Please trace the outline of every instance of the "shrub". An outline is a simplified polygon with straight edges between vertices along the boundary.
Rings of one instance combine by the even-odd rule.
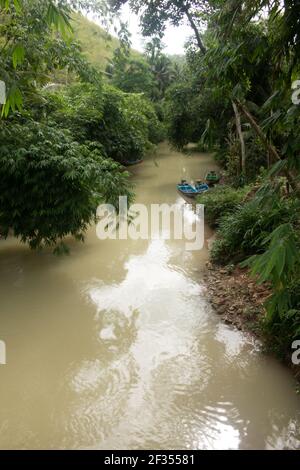
[[[257,282],[261,284],[268,281],[272,288],[272,294],[265,303],[267,314],[264,320],[264,329],[267,335],[271,335],[272,341],[272,349],[282,354],[289,350],[293,340],[300,336],[300,292],[299,269],[300,265],[299,244],[299,235],[291,223],[285,223],[279,225],[270,235],[263,240],[264,250],[263,254],[255,255],[245,261],[241,266],[250,266],[252,275],[257,277]]]
[[[279,357],[284,358],[288,355],[290,361],[291,348],[292,342],[297,339],[300,339],[300,285],[299,272],[297,277],[295,274],[291,279],[286,289],[286,292],[290,299],[290,305],[283,313],[276,309],[272,316],[272,319],[266,318],[262,324],[263,330],[268,341],[268,345],[271,350],[276,353]]]
[[[252,232],[257,222],[259,214],[256,207],[253,203],[248,203],[238,207],[231,213],[229,213],[222,218],[219,223],[219,228],[217,232],[217,239],[212,246],[211,257],[214,262],[223,263],[229,262],[231,260],[236,260],[243,259],[244,255],[251,254],[251,246],[254,242]]]
[[[211,257],[214,262],[222,263],[226,263],[231,260],[235,261],[239,261],[250,255],[262,252],[264,248],[263,241],[279,225],[289,220],[291,216],[297,209],[293,207],[295,202],[276,196],[274,193],[270,201],[259,201],[258,197],[237,207],[233,212],[229,213],[220,219],[217,234],[217,239],[213,245],[211,253]]]
[[[82,143],[89,141],[94,141],[101,145],[103,153],[110,158],[122,163],[128,160],[136,160],[142,158],[151,147],[151,143],[156,143],[163,138],[163,126],[159,121],[152,105],[149,100],[138,94],[127,94],[111,86],[105,85],[101,87],[85,84],[76,84],[58,93],[46,95],[47,107],[51,114],[50,119],[55,123],[67,128],[73,133],[74,137]]]
[[[26,124],[2,123],[0,130],[0,183],[1,187],[0,202],[0,226],[2,232],[6,237],[10,229],[32,248],[55,244],[69,234],[79,239],[83,239],[83,233],[94,219],[98,204],[103,201],[117,203],[119,195],[130,195],[127,174],[120,171],[119,165],[111,160],[104,159],[97,146],[91,146],[80,144],[72,139],[70,133],[28,120]]]
[[[164,124],[159,120],[155,109],[151,102],[142,95],[132,94],[125,95],[125,115],[134,130],[139,133],[145,144],[146,149],[152,147],[148,143],[157,144],[165,138],[166,134]]]
[[[218,225],[221,218],[229,213],[233,212],[242,202],[249,191],[250,187],[245,187],[241,189],[235,189],[229,186],[218,186],[213,188],[199,197],[198,200],[199,203],[204,204],[205,208],[205,216],[210,225],[214,226]]]
[[[291,352],[290,348],[293,340],[300,337],[300,302],[299,249],[300,245],[299,226],[299,201],[297,197],[289,196],[282,192],[284,183],[281,178],[261,187],[252,200],[241,205],[220,219],[217,237],[213,245],[211,253],[211,259],[220,264],[244,260],[241,267],[251,266],[250,274],[254,276],[258,283],[267,282],[272,289],[272,293],[265,303],[266,315],[262,322],[262,327],[271,349],[282,357]]]

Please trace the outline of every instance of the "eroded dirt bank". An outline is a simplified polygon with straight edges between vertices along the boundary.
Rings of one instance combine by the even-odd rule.
[[[261,341],[264,351],[271,353],[270,339],[265,336],[262,326],[262,323],[266,314],[264,304],[271,292],[267,285],[257,285],[254,280],[249,275],[247,270],[236,267],[219,267],[208,262],[206,271],[204,275],[207,297],[217,314],[219,314],[224,322],[231,325],[244,332],[253,335]],[[292,349],[282,361],[290,368],[291,368],[296,379],[300,382],[300,367],[293,364],[291,360]]]

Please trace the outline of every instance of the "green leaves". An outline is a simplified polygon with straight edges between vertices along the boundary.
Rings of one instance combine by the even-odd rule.
[[[296,235],[293,226],[289,223],[285,223],[280,225],[270,234],[263,240],[263,245],[268,245],[267,249],[260,255],[256,255],[241,263],[241,267],[250,267],[252,276],[257,277],[259,284],[270,282],[274,289],[274,294],[267,304],[270,320],[277,308],[281,315],[285,313],[290,305],[288,295],[286,288],[289,280],[293,274],[296,267],[300,265],[300,258],[299,251],[296,240]]]
[[[53,25],[57,30],[65,36],[67,32],[72,32],[72,27],[70,23],[70,17],[71,11],[68,7],[60,8],[56,6],[54,2],[50,0],[49,3],[46,15],[46,20],[49,25]]]
[[[20,111],[22,110],[23,100],[21,92],[19,88],[15,85],[13,85],[10,89],[5,103],[2,107],[2,110],[1,115],[5,117],[6,118],[9,114],[9,113],[11,109],[14,113],[16,110]]]
[[[28,121],[22,125],[8,121],[2,121],[0,128],[0,184],[2,190],[0,196],[0,226],[3,233],[7,234],[9,229],[13,229],[16,236],[35,249],[45,246],[54,246],[62,241],[65,236],[71,235],[80,240],[89,225],[94,221],[98,204],[102,202],[109,202],[117,206],[120,194],[132,197],[128,176],[116,162],[104,158],[95,145],[81,145],[75,141],[67,130],[62,131],[54,127],[32,121]]]
[[[286,169],[288,165],[288,161],[286,160],[280,160],[273,165],[269,171],[268,174],[269,177],[273,177],[276,175],[277,175],[285,169]]]
[[[51,0],[45,0],[45,5],[47,9],[45,16],[46,21],[50,26],[54,25],[57,30],[63,34],[64,34],[68,31],[73,31],[70,22],[70,16],[71,10],[68,2],[63,0],[58,2]],[[26,4],[24,4],[23,0],[0,0],[0,7],[6,10],[10,10],[14,7],[15,11],[18,15],[22,13],[26,7]]]
[[[12,58],[14,68],[17,68],[18,65],[23,63],[25,56],[25,50],[24,45],[20,44],[18,44],[14,47],[13,51]]]
[[[80,51],[79,45],[69,40],[72,29],[70,22],[71,7],[67,0],[32,0],[28,1],[18,0],[0,0],[0,8],[4,9],[5,20],[1,24],[1,64],[0,79],[5,81],[8,94],[6,104],[2,108],[2,117],[8,117],[9,113],[18,110],[22,110],[25,102],[24,97],[35,100],[39,89],[49,82],[50,78],[56,70],[60,70],[68,67],[68,72],[73,72],[83,80],[99,83],[101,75],[91,67]],[[86,1],[72,1],[74,7],[84,7]],[[57,30],[55,35],[53,29]]]
[[[224,185],[220,185],[199,196],[199,203],[204,204],[205,208],[205,216],[210,225],[214,227],[218,226],[219,222],[221,218],[235,211],[242,203],[250,189],[249,187],[245,187],[241,189],[235,189],[229,186]]]
[[[13,4],[16,10],[16,11],[20,12],[22,7],[21,6],[21,0],[0,0],[0,8],[2,8],[6,10],[10,10]]]
[[[22,9],[22,7],[21,0],[13,0],[14,6],[17,12],[20,13]]]
[[[51,94],[47,97],[56,109],[52,113],[51,118],[58,125],[67,126],[80,142],[90,141],[101,145],[102,152],[109,157],[121,163],[142,158],[151,147],[152,143],[157,143],[164,137],[163,126],[159,121],[152,104],[147,98],[137,94],[127,94],[108,85],[98,86],[87,84],[75,84],[59,94]]]
[[[0,8],[3,8],[8,11],[13,5],[15,9],[18,13],[21,11],[22,7],[22,0],[0,0]]]

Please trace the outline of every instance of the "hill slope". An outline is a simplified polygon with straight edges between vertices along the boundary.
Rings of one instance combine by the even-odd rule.
[[[113,52],[119,45],[119,40],[116,38],[108,35],[105,30],[95,23],[89,20],[81,14],[74,15],[72,25],[74,29],[74,34],[76,39],[81,45],[84,54],[91,64],[102,70],[104,70],[108,62],[113,56]],[[141,55],[139,52],[132,50],[132,55],[137,57]]]

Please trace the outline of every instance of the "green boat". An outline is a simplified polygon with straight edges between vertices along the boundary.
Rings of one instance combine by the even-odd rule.
[[[207,183],[210,184],[215,184],[219,183],[220,179],[220,176],[215,172],[217,171],[211,171],[207,173],[205,178]]]

